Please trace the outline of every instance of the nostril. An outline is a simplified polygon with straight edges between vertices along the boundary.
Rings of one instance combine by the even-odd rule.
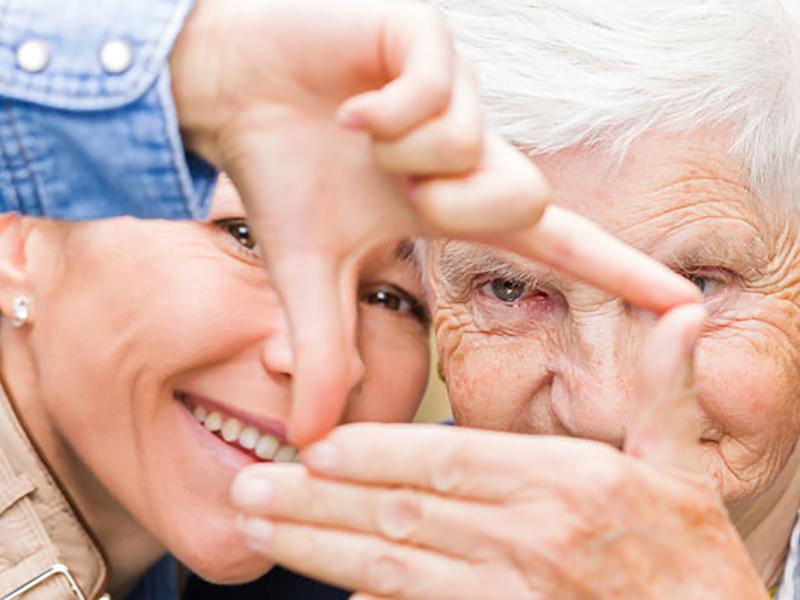
[[[274,376],[291,377],[293,370],[293,354],[289,337],[281,333],[276,333],[265,340],[262,347],[261,354],[261,358],[262,364],[265,370]]]

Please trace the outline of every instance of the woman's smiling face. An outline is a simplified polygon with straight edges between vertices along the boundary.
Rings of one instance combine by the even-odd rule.
[[[37,378],[32,384],[41,403],[40,427],[53,427],[72,463],[76,480],[96,481],[162,544],[191,569],[210,580],[234,582],[255,577],[267,568],[266,560],[244,547],[234,527],[234,513],[228,501],[228,487],[237,470],[259,456],[289,459],[293,453],[286,443],[284,424],[291,404],[292,356],[285,314],[264,270],[233,187],[223,179],[216,194],[209,222],[166,222],[126,219],[44,227],[29,236],[30,287],[35,304],[35,321],[24,344]],[[352,391],[345,420],[407,421],[412,418],[425,387],[428,369],[428,327],[417,268],[401,246],[381,247],[364,257],[360,274],[358,346],[366,375]]]
[[[784,470],[800,432],[800,346],[800,311],[798,305],[800,262],[797,219],[752,198],[742,173],[726,154],[722,137],[704,132],[684,137],[652,136],[635,144],[620,171],[599,153],[565,152],[536,160],[555,189],[555,202],[590,218],[626,242],[659,259],[697,284],[703,292],[709,317],[696,353],[696,374],[704,427],[701,440],[709,466],[727,501],[757,497]],[[458,424],[527,433],[560,434],[601,440],[621,447],[631,404],[632,377],[640,341],[655,319],[601,292],[530,263],[466,243],[450,242],[437,245],[431,253],[436,300],[434,325],[454,413]]]

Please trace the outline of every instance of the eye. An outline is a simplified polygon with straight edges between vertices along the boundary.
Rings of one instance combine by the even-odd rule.
[[[695,284],[704,296],[709,296],[715,294],[723,289],[725,283],[719,279],[707,276],[696,274],[686,274],[685,277],[694,284]]]
[[[484,284],[482,290],[483,292],[494,297],[504,303],[513,303],[519,300],[525,296],[528,290],[528,284],[524,282],[512,279],[502,278],[496,278]]]
[[[254,250],[257,245],[251,233],[249,225],[245,219],[227,219],[220,222],[220,225],[242,246],[250,250]]]
[[[410,316],[422,323],[427,325],[429,318],[425,307],[417,300],[407,292],[396,286],[386,284],[363,291],[360,300],[366,304],[378,306],[392,312]]]

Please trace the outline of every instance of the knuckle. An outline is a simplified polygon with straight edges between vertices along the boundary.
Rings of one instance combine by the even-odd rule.
[[[459,126],[452,127],[443,141],[441,150],[443,155],[447,156],[450,170],[467,171],[477,166],[482,156],[483,149],[481,128],[476,124],[463,124]]]
[[[304,511],[313,519],[323,519],[329,514],[330,508],[328,505],[328,497],[318,483],[312,480],[308,490],[310,491],[304,504]]]
[[[471,454],[467,448],[453,444],[442,450],[431,462],[430,485],[433,490],[441,494],[449,494],[461,489],[467,479],[470,468],[470,458]]]
[[[428,99],[434,106],[446,107],[450,100],[452,93],[452,81],[448,73],[433,68],[429,68],[421,71],[417,75],[417,83]]]
[[[394,553],[383,551],[368,558],[364,563],[364,579],[370,591],[380,596],[397,597],[403,597],[403,590],[407,587],[408,577],[408,568],[405,562]]]
[[[530,535],[525,535],[518,529],[508,532],[504,537],[504,550],[511,567],[517,572],[529,575],[542,571],[547,571],[551,569],[562,549],[558,545],[551,543],[544,543],[539,539],[532,539]]]
[[[392,540],[403,541],[413,539],[423,519],[423,504],[420,495],[410,490],[394,490],[380,494],[377,507],[377,526],[381,534]]]
[[[549,190],[545,181],[537,170],[525,168],[517,179],[510,179],[507,194],[514,202],[516,208],[514,217],[527,224],[532,224],[539,221],[548,205]],[[542,193],[532,193],[538,190]]]
[[[455,190],[449,182],[439,182],[435,181],[422,183],[415,194],[413,207],[418,217],[428,230],[432,236],[443,237],[455,237],[464,236],[483,230],[482,223],[476,218],[474,209],[464,209],[464,205],[459,203]]]

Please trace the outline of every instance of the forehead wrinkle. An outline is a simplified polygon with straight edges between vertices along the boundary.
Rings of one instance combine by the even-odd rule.
[[[737,254],[748,260],[757,260],[761,265],[766,264],[768,253],[763,234],[769,229],[761,208],[763,204],[754,200],[746,186],[724,177],[694,175],[688,176],[684,175],[666,184],[646,192],[627,202],[624,213],[617,216],[618,227],[613,228],[612,232],[642,251],[663,261],[674,260],[678,249],[674,240],[683,238],[682,232],[691,228],[693,238],[700,234],[707,239],[700,247],[706,250],[724,242],[719,248],[726,254]],[[738,240],[735,244],[725,241],[734,236],[727,231],[734,231]],[[716,235],[717,230],[727,232],[722,236]]]
[[[772,242],[768,260],[761,270],[760,276],[754,287],[755,290],[767,292],[795,303],[800,299],[800,248],[798,244],[797,231],[792,231],[787,222],[777,234],[771,237]]]
[[[628,202],[628,212],[639,214],[643,220],[656,222],[669,219],[679,219],[677,225],[686,220],[694,220],[699,216],[727,216],[746,220],[749,214],[752,221],[757,219],[754,203],[747,200],[744,190],[734,184],[730,185],[710,178],[672,182],[640,195],[632,202]],[[635,223],[627,227],[642,225]]]

